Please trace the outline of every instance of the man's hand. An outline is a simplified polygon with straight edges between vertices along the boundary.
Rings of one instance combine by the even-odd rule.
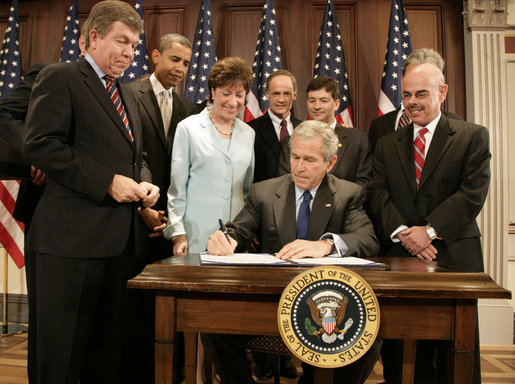
[[[147,193],[146,189],[132,179],[123,175],[115,174],[113,178],[112,182],[108,190],[109,195],[115,200],[120,203],[129,202],[136,202],[146,197]]]
[[[436,255],[438,252],[436,248],[431,244],[426,248],[424,249],[415,256],[419,258],[419,259],[432,261],[436,259]]]
[[[232,255],[238,244],[233,238],[229,236],[229,242],[225,235],[222,231],[218,230],[210,236],[207,246],[207,249],[210,254],[222,256],[223,255]]]
[[[160,195],[160,191],[159,187],[150,183],[146,182],[140,182],[140,186],[144,189],[146,193],[145,197],[142,198],[142,202],[143,206],[147,208],[153,206],[157,201]]]
[[[398,233],[397,236],[402,243],[403,247],[412,255],[418,255],[421,251],[426,249],[431,243],[431,240],[428,235],[426,231],[425,226],[413,226]]]
[[[165,211],[158,211],[150,208],[146,208],[139,211],[140,216],[147,227],[151,231],[148,235],[148,237],[155,237],[162,236],[162,232],[166,226],[167,221],[167,217],[165,215]]]
[[[320,258],[325,256],[329,254],[331,250],[331,245],[327,241],[323,240],[315,241],[311,241],[298,239],[286,245],[277,253],[276,257],[282,259],[296,259],[310,257],[316,258]]]
[[[31,166],[31,174],[32,180],[34,184],[39,186],[44,184],[46,180],[46,174],[42,171],[38,169],[33,166]]]
[[[172,239],[173,245],[173,254],[174,256],[178,256],[185,257],[188,252],[188,243],[185,235],[180,235]]]

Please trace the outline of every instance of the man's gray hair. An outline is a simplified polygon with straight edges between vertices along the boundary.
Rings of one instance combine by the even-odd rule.
[[[190,41],[184,36],[176,33],[169,33],[162,36],[161,37],[158,43],[157,50],[162,54],[165,50],[170,48],[172,43],[177,43],[187,47],[188,48],[192,49],[192,45]]]
[[[402,70],[402,76],[404,76],[406,72],[409,65],[419,65],[427,63],[435,66],[443,73],[444,68],[445,64],[443,59],[439,53],[432,49],[428,48],[421,48],[415,50],[409,55],[404,64]]]
[[[322,153],[325,161],[329,161],[332,157],[336,155],[338,150],[338,138],[333,129],[326,123],[315,120],[305,120],[294,129],[289,142],[289,147],[291,152],[292,142],[296,137],[306,139],[321,138],[323,142]]]

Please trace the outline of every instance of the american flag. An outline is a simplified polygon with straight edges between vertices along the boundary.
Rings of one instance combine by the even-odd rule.
[[[78,17],[78,7],[77,0],[72,0],[66,20],[62,47],[60,61],[63,62],[72,62],[77,61],[80,55],[79,38],[81,33],[80,28],[80,23]]]
[[[339,25],[338,25],[332,0],[328,0],[326,6],[319,39],[314,69],[314,77],[323,76],[328,76],[338,81],[340,88],[340,105],[335,115],[339,124],[344,124],[349,127],[353,126],[352,112],[349,85],[344,52],[342,42]]]
[[[264,5],[253,64],[253,74],[254,78],[252,87],[246,98],[247,102],[244,115],[244,121],[248,122],[262,115],[269,107],[269,102],[265,95],[265,87],[268,76],[276,70],[282,69],[281,49],[280,46],[276,20],[276,14],[273,0],[266,0]]]
[[[24,258],[23,251],[24,243],[23,224],[16,221],[12,215],[19,188],[19,181],[13,180],[0,181],[0,242],[11,256],[18,267],[21,268],[24,266]],[[21,61],[19,42],[18,5],[18,0],[13,0],[11,5],[9,18],[0,53],[0,100],[6,97],[8,93],[18,85],[22,78]]]
[[[122,74],[118,80],[123,83],[131,82],[145,75],[150,73],[146,44],[145,34],[143,31],[140,36],[139,42],[134,52],[134,58],[132,62],[130,67]],[[135,9],[143,20],[143,13],[142,0],[136,0],[135,5]]]
[[[217,60],[215,49],[214,37],[212,30],[212,17],[210,0],[203,0],[198,19],[196,29],[195,40],[193,46],[193,50],[192,59],[188,71],[185,88],[185,92],[184,96],[193,103],[200,103],[204,101],[209,92],[208,83],[208,79],[211,69]]]
[[[400,107],[401,103],[401,80],[402,68],[407,57],[412,51],[412,47],[407,18],[402,0],[392,0],[387,47],[385,57],[378,108],[378,117]]]

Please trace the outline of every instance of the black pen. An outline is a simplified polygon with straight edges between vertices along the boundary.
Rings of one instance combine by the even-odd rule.
[[[224,234],[226,238],[229,243],[230,244],[231,244],[227,230],[227,229],[222,219],[218,219],[219,223],[220,229]]]

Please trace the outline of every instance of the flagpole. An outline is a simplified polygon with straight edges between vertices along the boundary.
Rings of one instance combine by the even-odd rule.
[[[3,247],[4,263],[4,280],[2,308],[2,331],[1,336],[7,336],[12,334],[26,332],[28,327],[18,324],[8,324],[8,270],[8,254],[7,250]]]

